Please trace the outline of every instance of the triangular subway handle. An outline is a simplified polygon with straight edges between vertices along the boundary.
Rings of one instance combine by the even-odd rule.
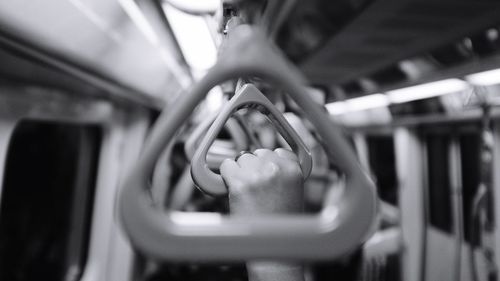
[[[276,129],[283,137],[290,146],[298,158],[304,180],[308,177],[311,171],[312,165],[312,160],[310,152],[302,140],[278,109],[252,84],[245,84],[225,106],[215,120],[200,143],[191,161],[191,172],[194,182],[200,190],[210,195],[219,196],[227,194],[227,189],[221,176],[210,170],[206,162],[206,157],[209,149],[226,122],[237,110],[244,108],[251,108],[257,110],[268,117],[270,121]]]

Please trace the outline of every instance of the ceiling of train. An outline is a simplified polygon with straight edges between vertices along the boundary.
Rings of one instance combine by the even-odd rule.
[[[342,95],[355,95],[373,92],[402,83],[415,81],[435,75],[445,69],[472,61],[479,61],[483,57],[498,53],[500,45],[498,30],[500,23],[500,1],[490,0],[346,0],[339,1],[315,0],[313,1],[297,1],[297,5],[280,34],[278,43],[303,70],[314,84],[326,86],[335,94],[332,98],[343,98]]]
[[[313,84],[326,90],[328,102],[387,90],[448,76],[454,77],[498,66],[500,46],[500,0],[307,0],[274,0],[267,5],[278,11],[288,10],[282,22],[276,22],[276,42],[284,51],[304,72]],[[44,1],[10,0],[0,2],[0,45],[16,49],[26,49],[22,53],[41,54],[57,59],[56,68],[58,63],[77,65],[84,74],[102,77],[107,81],[114,81],[135,92],[153,96],[168,96],[189,84],[194,75],[189,60],[183,52],[178,37],[165,12],[165,2],[176,8],[187,1],[173,0],[90,0]],[[231,5],[238,5],[249,13],[261,13],[266,5],[266,0],[226,0]],[[219,2],[215,0],[204,6],[192,5],[193,14],[212,8]],[[2,64],[2,76],[11,70],[8,64]]]
[[[6,51],[0,54],[4,59],[0,67],[3,76],[15,81],[39,83],[42,76],[46,78],[45,84],[57,84],[61,81],[69,82],[67,74],[76,79],[73,88],[81,89],[79,81],[89,85],[98,86],[105,92],[111,92],[115,96],[150,106],[161,105],[161,101],[173,95],[190,78],[166,26],[162,31],[155,29],[159,24],[154,25],[149,23],[140,7],[132,0],[69,0],[65,1],[53,0],[40,1],[18,0],[0,1],[0,47]],[[44,75],[48,68],[57,70],[56,75]],[[22,58],[8,58],[9,55],[18,56]],[[35,63],[42,66],[33,67],[29,64]],[[21,59],[25,63],[18,63]]]

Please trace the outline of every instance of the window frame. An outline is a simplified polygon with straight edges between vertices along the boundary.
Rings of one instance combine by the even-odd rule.
[[[73,94],[61,91],[56,89],[22,85],[1,85],[0,90],[0,166],[5,168],[9,144],[17,124],[25,119],[98,125],[102,133],[101,145],[98,155],[98,167],[95,182],[95,190],[87,257],[80,280],[90,281],[101,280],[131,280],[133,276],[135,255],[116,219],[115,206],[119,192],[121,179],[138,157],[150,123],[150,110],[145,107],[136,107],[93,97]],[[4,168],[0,172],[0,183],[4,181]],[[2,195],[2,188],[0,184],[0,204]]]

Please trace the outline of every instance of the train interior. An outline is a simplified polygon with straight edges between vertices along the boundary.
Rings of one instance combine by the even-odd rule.
[[[500,0],[306,0],[44,0],[0,0],[0,281],[154,281],[199,280],[238,281],[251,280],[245,263],[256,260],[292,260],[303,264],[303,280],[312,281],[491,281],[500,280],[500,113]],[[237,159],[243,150],[290,148],[298,157],[304,178],[303,213],[244,219],[232,216],[225,183],[219,174],[224,159]]]

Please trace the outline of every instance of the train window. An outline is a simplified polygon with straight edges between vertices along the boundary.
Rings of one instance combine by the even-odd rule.
[[[397,205],[398,197],[396,170],[395,162],[394,141],[392,135],[386,136],[368,136],[367,138],[369,162],[370,168],[373,173],[376,180],[379,197],[390,204]]]
[[[100,129],[95,126],[26,120],[17,125],[11,140],[6,163],[0,209],[0,280],[30,281],[41,280],[79,280],[87,255],[86,250],[88,242],[96,172],[101,135]]]
[[[463,217],[464,237],[466,241],[470,241],[470,230],[471,226],[469,220],[472,209],[472,201],[477,190],[480,179],[480,138],[479,134],[464,134],[459,137],[460,141],[461,163],[462,185],[462,195]]]
[[[450,233],[452,232],[453,222],[451,198],[451,185],[449,175],[450,164],[449,163],[449,151],[450,137],[447,135],[430,134],[426,136],[428,167],[428,201],[430,225],[431,225],[443,231]]]

